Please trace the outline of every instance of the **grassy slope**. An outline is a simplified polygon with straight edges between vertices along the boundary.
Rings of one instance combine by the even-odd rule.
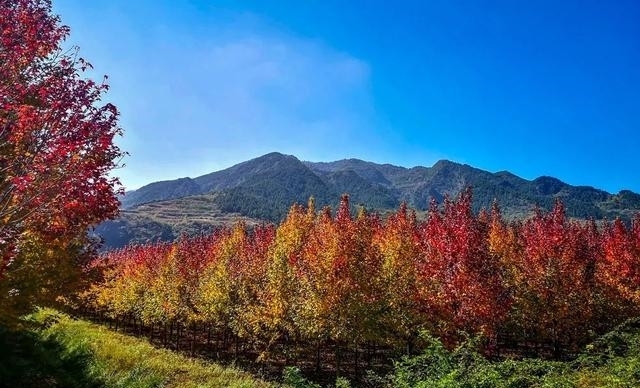
[[[155,348],[143,340],[113,332],[104,327],[80,320],[76,320],[52,310],[41,310],[30,317],[30,329],[18,331],[0,331],[0,387],[46,387],[50,386],[65,387],[203,387],[269,387],[274,385],[259,380],[244,372],[189,358],[170,351]]]

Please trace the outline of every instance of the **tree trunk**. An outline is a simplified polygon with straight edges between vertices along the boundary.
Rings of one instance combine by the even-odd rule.
[[[239,338],[237,336],[233,336],[236,338],[234,338],[235,342],[234,357],[237,361],[238,358],[239,348]]]
[[[319,340],[316,347],[316,374],[318,374],[319,375],[321,371],[321,343]]]
[[[176,329],[177,331],[176,346],[176,350],[180,351],[180,343],[182,327],[180,323],[176,323],[177,327]]]
[[[338,343],[336,343],[335,355],[336,369],[336,378],[341,376],[340,375],[341,357],[340,348],[340,344]]]
[[[167,340],[167,326],[166,322],[163,322],[163,337],[162,342],[164,347],[165,346],[166,348]]]
[[[193,322],[192,325],[192,333],[191,344],[191,348],[190,353],[191,351],[191,356],[193,357],[195,353],[196,334],[197,327],[195,322]]]
[[[354,357],[354,368],[355,380],[358,381],[359,372],[358,355],[359,357],[358,347],[358,343],[355,344]]]

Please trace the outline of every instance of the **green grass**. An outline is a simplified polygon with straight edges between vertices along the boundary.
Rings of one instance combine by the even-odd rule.
[[[113,332],[104,327],[81,320],[77,320],[53,310],[42,309],[27,318],[28,324],[21,330],[0,330],[0,387],[119,387],[136,388],[159,387],[175,388],[208,387],[270,387],[275,385],[260,380],[244,372],[191,358],[167,350],[155,348],[144,340]]]

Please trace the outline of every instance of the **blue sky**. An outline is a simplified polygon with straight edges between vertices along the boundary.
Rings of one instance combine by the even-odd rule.
[[[107,98],[119,107],[125,135],[118,143],[131,154],[116,173],[129,190],[153,181],[200,175],[273,151],[296,155],[302,160],[327,161],[352,157],[404,166],[429,165],[440,159],[448,159],[491,171],[508,170],[529,180],[541,175],[552,175],[572,184],[593,186],[614,192],[627,188],[640,192],[639,168],[640,121],[640,1],[393,1],[284,1],[54,0],[54,9],[72,30],[68,43],[80,46],[81,55],[94,64],[96,77],[107,73],[112,87]]]

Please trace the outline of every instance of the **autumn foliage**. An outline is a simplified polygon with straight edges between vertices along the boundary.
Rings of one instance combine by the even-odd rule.
[[[26,285],[34,278],[19,283],[15,278],[25,272],[41,275],[55,266],[52,262],[66,256],[77,264],[86,252],[86,231],[88,227],[114,215],[118,212],[117,180],[107,175],[119,162],[123,154],[112,141],[121,131],[117,124],[118,112],[114,105],[99,103],[108,86],[103,82],[96,82],[82,75],[90,64],[78,56],[77,49],[64,50],[62,45],[69,33],[69,28],[62,25],[58,17],[52,14],[50,0],[0,0],[0,297],[4,304],[12,304],[17,296],[28,296]],[[56,277],[54,272],[40,286],[53,289]],[[39,255],[33,250],[36,244],[41,249]],[[52,251],[65,252],[61,255],[52,255]]]
[[[396,212],[383,219],[361,209],[353,215],[345,195],[334,215],[328,208],[317,211],[311,200],[307,208],[295,204],[279,227],[265,226],[250,230],[241,224],[206,236],[174,242],[130,247],[106,254],[97,265],[104,267],[104,281],[95,285],[84,297],[91,308],[116,318],[134,316],[146,325],[197,325],[236,336],[267,358],[275,344],[286,341],[318,346],[322,344],[341,344],[356,349],[366,343],[403,352],[419,344],[419,331],[426,330],[452,347],[470,336],[481,335],[486,353],[529,352],[548,357],[558,357],[577,351],[579,347],[622,320],[640,313],[640,240],[638,219],[629,227],[620,221],[598,226],[593,222],[569,220],[560,201],[550,213],[537,210],[531,218],[520,222],[506,222],[496,204],[489,212],[472,213],[470,190],[465,191],[455,200],[447,198],[441,206],[434,202],[422,222],[403,204]]]

